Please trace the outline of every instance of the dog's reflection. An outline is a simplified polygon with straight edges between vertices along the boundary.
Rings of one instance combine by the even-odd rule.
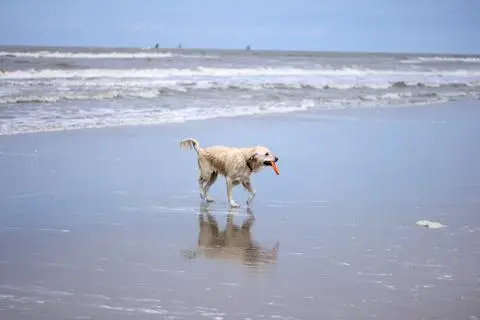
[[[257,244],[253,239],[251,229],[256,219],[250,209],[247,210],[248,215],[240,226],[234,223],[234,218],[232,208],[227,215],[225,228],[221,230],[214,216],[209,211],[208,205],[201,205],[198,220],[199,231],[198,240],[198,250],[189,257],[194,258],[200,254],[208,258],[235,261],[251,266],[255,266],[275,263],[277,259],[277,253],[279,246],[278,241],[272,249],[266,249]]]

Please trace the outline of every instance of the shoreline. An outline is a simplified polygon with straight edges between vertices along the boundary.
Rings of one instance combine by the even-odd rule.
[[[0,141],[3,137],[26,136],[40,134],[53,134],[95,130],[120,130],[124,129],[129,130],[135,130],[135,128],[150,128],[158,126],[179,126],[191,123],[203,122],[220,121],[224,120],[233,122],[236,118],[240,121],[257,120],[265,121],[271,119],[304,118],[312,117],[316,119],[323,119],[327,120],[331,117],[347,117],[352,114],[357,114],[367,116],[377,113],[382,113],[397,112],[401,113],[405,110],[429,111],[430,108],[435,108],[441,112],[443,109],[458,106],[462,108],[473,108],[480,103],[478,99],[469,99],[458,101],[448,101],[433,103],[425,103],[390,106],[354,107],[350,107],[334,109],[319,109],[313,108],[305,110],[246,115],[220,116],[202,119],[192,119],[175,122],[164,122],[147,124],[115,125],[112,126],[58,129],[38,131],[0,134]]]

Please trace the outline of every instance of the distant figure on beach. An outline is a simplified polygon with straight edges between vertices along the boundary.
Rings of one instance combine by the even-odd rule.
[[[217,222],[215,218],[209,211],[206,205],[202,204],[198,222],[199,223],[198,248],[189,258],[195,258],[199,254],[208,258],[235,261],[246,265],[253,266],[276,263],[278,247],[278,243],[271,249],[266,249],[256,244],[252,237],[251,228],[254,222],[254,217],[250,213],[240,226],[233,222],[233,214],[229,213],[227,216],[227,223],[224,229],[220,230]]]
[[[158,49],[159,48],[159,44],[158,43],[155,45],[155,49]]]
[[[250,45],[247,45],[245,49],[247,51],[251,51],[251,49]]]

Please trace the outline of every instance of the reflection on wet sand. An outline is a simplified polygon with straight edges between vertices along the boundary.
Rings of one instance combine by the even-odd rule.
[[[216,219],[210,212],[208,206],[201,204],[198,219],[199,224],[198,249],[189,256],[193,259],[199,255],[212,259],[228,260],[242,263],[249,266],[256,266],[276,263],[279,245],[278,241],[273,248],[267,249],[261,246],[253,240],[251,229],[255,221],[255,218],[250,209],[247,209],[248,216],[244,220],[241,225],[234,224],[233,217],[231,209],[227,215],[226,226],[221,231]]]

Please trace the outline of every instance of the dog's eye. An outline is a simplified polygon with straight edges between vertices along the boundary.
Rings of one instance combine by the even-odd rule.
[[[268,151],[265,155],[268,156],[269,156],[269,155]]]

